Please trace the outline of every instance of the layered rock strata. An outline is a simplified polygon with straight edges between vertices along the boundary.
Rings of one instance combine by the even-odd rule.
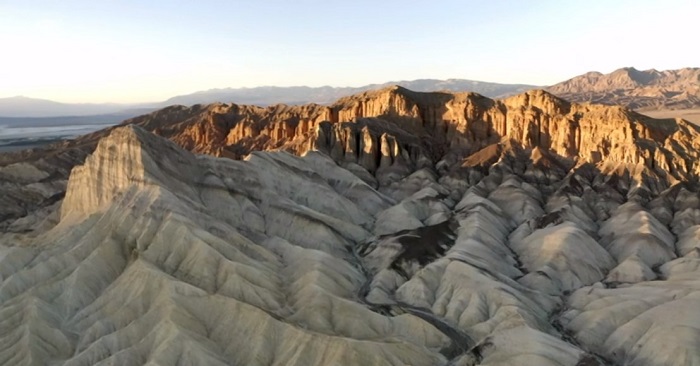
[[[696,348],[700,333],[693,301],[700,289],[696,280],[700,242],[700,208],[697,155],[700,150],[699,129],[682,121],[649,119],[621,108],[573,105],[543,92],[532,92],[497,102],[472,94],[413,93],[398,87],[344,99],[330,107],[319,106],[262,108],[227,105],[172,107],[131,121],[126,126],[84,137],[40,157],[8,155],[2,170],[6,193],[46,189],[54,202],[28,201],[26,212],[6,214],[0,246],[0,363],[21,365],[168,364],[265,365],[357,364],[422,365],[617,365],[694,365],[700,356]],[[47,175],[40,162],[64,160]],[[76,157],[68,180],[60,171],[72,163],[66,156]],[[194,154],[187,150],[245,159],[238,160]]]

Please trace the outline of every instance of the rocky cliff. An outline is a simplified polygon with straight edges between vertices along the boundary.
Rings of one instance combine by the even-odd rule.
[[[570,103],[543,91],[536,90],[501,100],[492,100],[474,93],[419,93],[400,87],[391,87],[344,98],[329,106],[318,105],[261,107],[227,104],[196,105],[192,107],[173,106],[126,121],[165,137],[192,152],[239,159],[253,151],[266,150],[284,150],[299,155],[311,150],[323,152],[374,186],[386,185],[420,168],[433,167],[443,174],[450,172],[457,174],[465,159],[472,161],[506,144],[529,149],[536,148],[554,154],[558,162],[568,167],[589,163],[600,166],[605,170],[632,171],[638,180],[647,175],[658,176],[664,185],[691,179],[698,174],[698,128],[680,120],[655,120],[620,107]],[[5,205],[0,210],[0,219],[17,219],[38,206],[48,205],[65,184],[68,170],[94,149],[98,140],[109,133],[108,129],[42,150],[0,156],[1,164],[35,162],[43,173],[41,179],[29,170],[32,179],[18,185],[11,183],[19,170],[16,166],[4,185],[21,192],[5,195]]]
[[[26,365],[165,364],[262,365],[511,365],[693,365],[699,363],[700,319],[697,314],[700,225],[699,172],[700,130],[682,120],[654,120],[619,107],[572,104],[539,90],[496,101],[475,94],[417,93],[401,88],[391,88],[344,98],[330,106],[279,106],[264,108],[226,104],[168,108],[46,151],[6,155],[0,172],[7,205],[0,247],[0,364]]]
[[[617,70],[609,74],[602,74],[598,72],[590,72],[549,87],[548,91],[565,99],[576,102],[588,102],[612,105],[621,105],[633,109],[651,110],[664,109],[687,109],[700,107],[700,68],[687,68],[675,70],[658,71],[653,69],[641,71],[631,67]]]
[[[698,129],[683,121],[655,120],[620,107],[572,104],[539,89],[502,100],[492,100],[473,93],[418,93],[399,87],[392,87],[340,99],[329,107],[319,105],[258,107],[227,104],[198,105],[190,108],[174,106],[127,122],[139,125],[171,140],[188,150],[212,155],[239,158],[257,150],[284,150],[299,154],[312,150],[324,151],[337,161],[357,164],[373,175],[393,166],[410,170],[426,166],[438,165],[452,168],[470,155],[490,145],[510,142],[527,149],[536,147],[554,153],[570,164],[583,163],[638,166],[676,180],[699,174],[697,158]]]

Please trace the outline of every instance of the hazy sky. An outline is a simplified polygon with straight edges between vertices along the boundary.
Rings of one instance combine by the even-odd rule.
[[[609,72],[621,67],[670,69],[700,65],[700,49],[697,42],[700,0],[524,1],[469,1],[293,0],[228,1],[220,0],[176,1],[112,0],[0,0],[0,97],[20,95],[70,102],[145,102],[162,100],[175,95],[214,88],[272,85],[353,86],[389,81],[423,78],[460,78],[507,83],[551,84],[591,70]]]

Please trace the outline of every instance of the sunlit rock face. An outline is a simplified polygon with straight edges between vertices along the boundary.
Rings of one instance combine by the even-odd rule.
[[[474,94],[415,93],[399,87],[344,98],[331,106],[274,107],[264,108],[223,104],[169,108],[132,120],[129,124],[54,147],[51,152],[5,156],[0,171],[4,202],[0,240],[0,365],[112,365],[116,364],[203,365],[700,365],[700,321],[697,315],[700,266],[700,204],[698,178],[699,130],[688,123],[647,119],[622,108],[573,105],[538,90],[497,102]]]
[[[602,74],[598,72],[590,72],[573,78],[549,87],[548,91],[568,100],[578,102],[590,102],[614,105],[623,105],[630,108],[646,110],[667,109],[683,109],[700,107],[700,68],[685,68],[674,70],[658,71],[654,69],[646,70],[640,70],[630,67],[626,67],[607,74]]]

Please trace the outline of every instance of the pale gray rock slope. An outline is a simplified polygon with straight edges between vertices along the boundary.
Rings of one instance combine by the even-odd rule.
[[[592,201],[573,200],[565,182],[549,195],[510,164],[516,156],[505,156],[477,183],[460,193],[430,174],[417,172],[405,178],[407,190],[387,197],[322,154],[311,152],[300,158],[283,152],[257,152],[242,161],[194,155],[139,128],[131,125],[113,131],[81,166],[73,168],[55,225],[23,242],[4,239],[0,249],[0,365],[182,364],[245,365],[381,364],[396,365],[577,365],[601,363],[697,365],[700,322],[697,316],[699,209],[697,196],[684,188],[661,192],[654,207],[668,212],[663,223],[636,202],[597,212],[591,208],[598,197],[615,188],[588,181],[575,172],[561,182],[577,181],[579,190],[591,192]]]
[[[555,154],[556,149],[506,139],[466,153],[464,160],[449,152],[433,161],[420,153],[402,153],[411,147],[396,133],[395,142],[373,149],[358,142],[362,136],[327,146],[311,139],[292,146],[319,146],[292,154],[282,151],[253,151],[241,161],[194,154],[169,141],[133,124],[113,129],[65,178],[38,162],[16,162],[0,167],[0,179],[17,198],[32,197],[26,213],[6,212],[0,237],[0,365],[21,365],[696,365],[700,364],[700,204],[697,165],[676,151],[697,152],[698,133],[682,123],[675,125],[677,139],[661,139],[656,120],[632,124],[646,136],[621,147],[607,132],[592,134],[585,144],[601,144],[601,157],[585,159],[588,150],[576,144],[578,160]],[[514,120],[528,132],[534,123],[519,117],[532,115],[537,124],[543,120],[533,110],[516,107]],[[623,151],[644,151],[635,159]],[[325,138],[320,126],[311,137]]]
[[[390,316],[375,313],[359,301],[356,294],[366,279],[351,248],[371,235],[372,217],[393,203],[352,175],[345,175],[324,156],[312,154],[302,159],[283,153],[254,154],[246,162],[195,156],[136,127],[115,130],[80,167],[73,169],[57,226],[38,236],[27,246],[0,246],[1,276],[0,364],[242,364],[434,364],[446,361],[439,351],[449,346],[450,338],[419,317],[409,314]],[[359,195],[366,198],[360,205],[350,199]]]

